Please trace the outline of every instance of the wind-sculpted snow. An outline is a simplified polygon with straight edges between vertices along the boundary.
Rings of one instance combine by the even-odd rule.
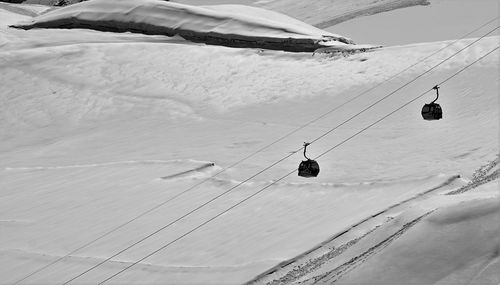
[[[312,54],[195,45],[181,38],[127,33],[105,33],[93,30],[36,29],[27,31],[7,27],[30,17],[0,8],[0,245],[0,279],[7,284],[48,284],[61,284],[109,257],[116,256],[74,281],[79,284],[94,284],[155,251],[151,256],[109,281],[116,284],[170,283],[175,284],[241,284],[274,267],[297,259],[263,281],[313,281],[316,276],[340,284],[401,284],[400,280],[415,280],[414,284],[464,284],[474,278],[476,284],[498,272],[498,179],[490,181],[498,166],[480,167],[499,154],[498,54],[493,53],[443,84],[439,101],[446,115],[442,120],[432,122],[421,120],[421,106],[436,97],[430,93],[377,124],[368,126],[497,47],[499,36],[485,38],[472,45],[474,39],[391,47],[360,54],[346,53],[346,58],[326,48]],[[321,164],[322,174],[314,179],[304,179],[295,175],[276,180],[297,167],[304,155],[296,149],[322,135],[307,152]],[[476,189],[455,195],[448,195],[471,180]],[[447,58],[451,59],[411,84],[406,83]],[[348,119],[392,92],[391,97],[353,119]],[[410,71],[373,88],[413,64]],[[410,24],[397,23],[404,32]],[[366,32],[377,33],[375,23]],[[191,212],[186,217],[165,228],[170,223]],[[294,129],[296,133],[276,142]],[[144,242],[128,247],[150,235]],[[195,209],[213,199],[206,207]],[[166,249],[164,245],[178,239]]]
[[[136,0],[94,0],[62,8],[42,15],[27,23],[21,23],[12,27],[27,29],[38,28],[85,28],[103,31],[124,32],[135,32],[139,33],[171,36],[178,35],[188,40],[210,44],[238,47],[248,47],[292,51],[313,51],[318,48],[328,46],[342,44],[354,44],[351,39],[324,31],[282,14],[259,8],[237,5],[193,6],[157,0],[140,1]]]

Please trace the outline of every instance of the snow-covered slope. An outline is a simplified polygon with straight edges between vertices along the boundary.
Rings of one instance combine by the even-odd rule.
[[[94,0],[65,7],[45,14],[28,23],[14,25],[23,29],[39,28],[87,28],[105,31],[129,32],[138,32],[146,34],[157,34],[171,36],[178,34],[184,38],[197,42],[239,47],[250,47],[296,51],[312,51],[320,47],[335,43],[353,44],[352,40],[345,37],[329,33],[279,13],[253,7],[239,5],[193,6],[158,0]]]
[[[359,0],[355,1],[349,0],[324,0],[306,1],[284,0],[262,0],[255,3],[255,4],[267,9],[284,13],[320,28],[326,28],[351,19],[362,16],[376,14],[381,12],[419,5],[428,5],[430,0],[401,0],[397,1],[387,0]]]
[[[359,17],[355,19],[338,24],[326,29],[342,34],[350,36],[360,43],[377,43],[386,46],[438,41],[456,39],[471,31],[471,27],[478,27],[490,19],[498,21],[496,18],[499,14],[498,9],[498,0],[492,0],[472,1],[466,0],[435,0],[429,5],[396,10],[375,15]],[[369,25],[378,32],[372,33],[367,31]],[[403,29],[400,25],[408,22],[415,23],[419,23],[414,25],[404,25]],[[498,29],[494,34],[499,35],[500,31]]]
[[[424,195],[392,207],[350,228],[305,254],[272,269],[248,284],[299,284],[304,285],[317,284],[402,284],[407,285],[430,284],[454,284],[459,285],[472,284],[476,285],[497,284],[500,280],[498,272],[500,268],[500,198],[498,194],[498,183],[489,183],[459,196],[453,195]],[[456,186],[455,181],[446,187],[441,187],[438,191],[445,193]]]
[[[498,196],[487,199],[482,199],[467,201],[449,206],[445,206],[426,216],[399,238],[391,240],[392,244],[385,250],[362,264],[360,262],[345,278],[341,279],[337,276],[332,279],[340,279],[337,284],[397,284],[404,280],[401,284],[409,285],[432,284],[444,285],[448,284],[463,285],[468,284],[475,285],[498,284],[500,277],[500,200]],[[408,218],[404,216],[394,222],[400,226],[409,222]],[[323,280],[315,284],[332,284]],[[495,185],[491,185],[490,192],[494,192]],[[329,273],[325,279],[335,274]],[[386,226],[382,231],[388,231]]]
[[[61,284],[109,258],[107,262],[73,280],[70,284],[96,284],[146,256],[293,170],[303,158],[301,153],[296,153],[216,201],[118,255],[112,256],[298,149],[304,141],[311,141],[476,40],[461,40],[394,79],[217,176],[211,176],[328,111],[447,45],[450,41],[392,47],[346,57],[312,56],[308,54],[195,45],[183,40],[133,34],[104,33],[92,30],[11,29],[6,26],[30,18],[0,9],[0,281],[9,284],[26,277],[22,283]],[[435,99],[433,93],[420,99],[321,158],[321,175],[314,180],[291,176],[115,277],[108,283],[135,284],[151,283],[184,284],[241,284],[327,241],[331,242],[312,253],[332,257],[300,278],[308,282],[321,274],[342,272],[339,283],[374,278],[381,272],[392,272],[382,280],[390,282],[413,278],[416,283],[445,284],[457,279],[496,284],[498,207],[498,161],[481,168],[499,154],[499,53],[493,53],[442,85],[439,102],[445,111],[443,120],[433,122],[423,121],[419,112],[423,104]],[[498,46],[500,36],[484,38],[423,77],[310,146],[307,152],[312,158],[338,144]],[[203,184],[98,240],[95,239],[205,180]],[[54,261],[54,265],[27,276]],[[422,265],[422,259],[434,266]],[[485,33],[491,26],[474,35]],[[277,270],[276,275],[289,273]]]

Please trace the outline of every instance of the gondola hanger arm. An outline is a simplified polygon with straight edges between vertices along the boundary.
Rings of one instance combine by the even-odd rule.
[[[437,85],[435,85],[432,89],[436,90],[436,96],[437,96],[435,100],[431,102],[431,104],[438,100],[439,96],[439,88],[441,88]]]
[[[308,145],[309,147],[310,143],[304,142],[304,154],[303,152],[304,157],[308,160],[310,160],[306,155],[306,150]]]

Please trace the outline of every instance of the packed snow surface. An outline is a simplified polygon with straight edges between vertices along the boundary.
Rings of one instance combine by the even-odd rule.
[[[307,1],[285,0],[262,0],[258,1],[254,1],[254,5],[257,5],[263,8],[281,12],[301,20],[305,22],[320,28],[326,28],[353,18],[375,14],[396,9],[418,5],[430,5],[429,0],[400,0],[396,1],[390,0],[323,0]],[[180,0],[189,2],[194,0]]]
[[[240,284],[253,279],[271,268],[278,268],[271,279],[290,276],[278,266],[330,240],[314,257],[306,255],[307,262],[317,256],[321,263],[291,271],[300,273],[281,285],[323,277],[346,283],[378,278],[384,271],[386,284],[410,279],[415,284],[453,284],[455,280],[473,280],[472,284],[498,285],[498,222],[500,210],[498,185],[499,81],[499,54],[494,52],[441,85],[439,102],[445,112],[442,120],[431,122],[421,120],[420,107],[436,98],[431,92],[318,159],[322,171],[317,179],[302,179],[294,173],[303,156],[299,150],[304,141],[312,141],[445,59],[449,60],[309,146],[308,155],[313,158],[335,146],[499,46],[500,36],[487,37],[473,44],[475,38],[391,47],[345,57],[196,45],[179,38],[89,30],[13,29],[7,26],[31,19],[29,15],[0,8],[0,282],[10,284],[53,262],[50,266],[26,278],[21,284],[62,284],[252,176],[256,176],[224,196],[74,280],[71,284],[96,284],[174,240],[293,170],[292,175],[110,280],[110,284],[166,283],[171,284]],[[204,183],[86,247],[80,247],[199,183]],[[379,83],[383,84],[340,108],[334,109]],[[252,154],[256,154],[215,177],[217,172]],[[269,147],[261,149],[293,130],[298,131]],[[305,128],[297,128],[327,112],[331,112]],[[254,175],[289,154],[290,156],[261,174]],[[393,75],[418,62],[414,67],[386,82]],[[490,25],[472,36],[476,37],[492,29]]]
[[[425,217],[404,235],[394,240],[388,248],[354,269],[350,274],[335,283],[344,285],[355,284],[371,284],[375,285],[398,284],[410,285],[431,284],[477,285],[498,284],[500,277],[500,198],[496,198],[472,200],[441,208]],[[394,221],[392,227],[407,223],[403,215]],[[390,232],[390,226],[380,230]],[[315,284],[332,284],[326,281]]]
[[[39,27],[48,28],[88,28],[107,31],[128,31],[172,36],[178,34],[184,38],[199,42],[229,45],[267,48],[288,50],[309,51],[333,42],[337,43],[353,44],[351,39],[324,31],[282,14],[260,8],[238,5],[194,6],[158,0],[94,0],[69,6],[49,12],[23,24],[15,25],[26,29]]]
[[[395,10],[368,16],[359,17],[351,20],[336,24],[329,28],[324,28],[344,35],[348,35],[360,43],[377,43],[385,46],[438,41],[456,39],[471,31],[473,27],[477,27],[484,23],[490,19],[495,19],[499,14],[499,4],[497,0],[483,0],[479,1],[461,0],[433,0],[430,5]],[[404,23],[406,22],[419,23],[414,25],[406,25],[402,29],[399,23]],[[368,25],[378,32],[375,33],[366,32]],[[500,32],[498,29],[494,34],[498,35]]]

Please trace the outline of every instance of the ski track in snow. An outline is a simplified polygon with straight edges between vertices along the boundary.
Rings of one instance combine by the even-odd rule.
[[[275,260],[265,260],[242,264],[226,265],[200,266],[165,265],[154,263],[156,264],[142,262],[137,264],[136,270],[152,272],[166,272],[164,273],[175,271],[196,271],[205,270],[210,271],[217,269],[221,271],[225,271],[242,267],[245,267],[260,262],[273,261]],[[88,265],[95,264],[104,260],[105,258],[90,256],[80,256],[74,255],[66,256],[48,253],[37,252],[21,249],[0,249],[0,254],[4,254],[7,255],[12,254],[16,256],[29,256],[30,259],[38,259],[43,260],[46,262],[50,260],[56,260],[64,257],[66,261],[73,263],[84,264]],[[135,262],[134,261],[120,260],[110,260],[106,262],[106,266],[111,268],[118,267],[122,268]]]
[[[265,284],[288,284],[297,282],[301,284],[320,283],[333,284],[361,265],[371,257],[381,252],[393,242],[398,239],[425,217],[432,213],[435,209],[408,221],[403,225],[381,240],[375,241],[365,250],[358,253],[353,258],[346,258],[346,252],[361,241],[365,243],[370,242],[370,235],[382,226],[386,225],[390,220],[380,223],[381,218],[392,219],[390,214],[399,211],[404,211],[408,203],[427,196],[452,183],[461,176],[457,175],[449,177],[444,183],[390,206],[384,210],[367,217],[319,245],[295,258],[288,260],[258,276],[253,282],[258,283],[259,278],[265,279],[271,274],[284,272],[284,276]],[[214,164],[208,161],[186,160],[130,160],[122,161],[84,164],[49,166],[5,167],[4,171],[55,171],[65,169],[71,169],[109,167],[128,165],[160,165],[195,164],[194,168],[158,178],[165,180],[190,177],[194,179],[201,179],[200,172],[206,169],[213,169]],[[499,179],[500,172],[498,168],[500,156],[495,160],[490,162],[476,171],[468,184],[445,194],[452,195],[464,193],[484,184]],[[168,106],[172,105],[181,106],[193,113],[195,108],[190,106],[189,101],[177,100],[174,95],[167,98],[152,96],[143,96],[121,92],[121,95],[112,96],[114,99],[147,106],[163,102]],[[159,264],[139,263],[138,270],[154,272],[209,270],[228,270],[249,265],[243,264],[198,267],[194,266],[171,266]],[[306,188],[312,186],[330,188],[402,182],[398,181],[385,182],[373,181],[357,183],[275,183],[279,186],[286,187],[302,187]],[[371,227],[317,257],[317,251],[329,243],[349,233],[349,237],[359,232],[355,229],[368,223]],[[20,255],[37,256],[46,259],[57,258],[57,255],[24,251],[19,249],[2,250],[5,253],[23,253]],[[320,268],[332,259],[337,259],[340,264],[312,278],[304,280],[311,273]],[[69,260],[75,263],[83,264],[101,260],[97,257],[70,256]],[[154,38],[123,37],[122,41],[139,42],[163,42],[161,38]],[[5,219],[0,221],[1,226],[16,226],[30,221]],[[210,177],[213,182],[231,184],[240,184],[240,181]],[[131,263],[130,261],[111,260],[110,267],[121,266]],[[115,38],[105,38],[101,40],[106,43],[119,42]],[[307,263],[303,262],[297,266],[296,261],[311,257]],[[271,182],[249,182],[248,185],[263,184],[267,185]],[[485,269],[499,257],[494,257],[485,265]],[[57,42],[57,45],[71,45],[76,43]],[[254,263],[269,261],[280,262],[276,260],[259,260]],[[187,41],[178,42],[187,45]],[[44,43],[48,46],[54,43]],[[104,75],[108,74],[102,70]]]
[[[1,9],[14,13],[21,15],[30,17],[34,17],[38,16],[38,13],[35,13],[35,12],[18,5],[15,6],[8,3],[4,3],[0,2],[0,9]]]
[[[406,223],[396,232],[371,247],[367,250],[359,254],[338,266],[319,275],[311,277],[305,280],[300,279],[319,269],[328,262],[340,256],[353,246],[374,232],[384,224],[393,219],[390,215],[382,224],[378,223],[362,234],[336,247],[331,248],[325,253],[319,255],[315,254],[332,242],[358,227],[383,214],[387,214],[392,210],[396,210],[406,205],[410,202],[428,195],[437,190],[449,185],[461,176],[456,174],[443,183],[437,186],[391,206],[355,224],[348,229],[339,233],[308,251],[292,259],[281,263],[277,266],[272,268],[246,283],[247,285],[260,284],[274,285],[295,284],[333,284],[351,271],[365,262],[372,256],[380,252],[394,241],[400,237],[425,217],[439,208],[436,208]],[[472,179],[468,184],[447,193],[444,195],[455,195],[464,193],[499,178],[499,169],[494,170],[500,163],[500,153],[497,158],[480,167],[473,175]],[[277,279],[268,279],[272,275],[278,275]],[[492,264],[496,257],[489,260]],[[285,271],[280,275],[279,271]]]
[[[330,260],[340,255],[344,252],[350,247],[357,243],[357,242],[371,233],[379,227],[378,225],[363,235],[339,246],[324,254],[307,262],[305,265],[296,267],[284,276],[277,280],[267,283],[273,285],[283,284],[287,284],[293,282],[307,274],[319,268],[324,264]]]
[[[479,186],[487,183],[497,179],[500,177],[500,169],[498,168],[500,163],[500,154],[497,154],[497,158],[480,167],[479,169],[474,172],[472,179],[468,184],[456,190],[448,192],[447,195],[454,195],[464,193],[471,190],[476,188]],[[496,170],[492,170],[496,168]]]
[[[24,225],[33,223],[33,221],[27,220],[12,219],[8,220],[0,220],[0,226],[13,226]]]
[[[305,264],[296,266],[280,278],[267,282],[261,283],[259,279],[255,279],[246,284],[255,284],[279,285],[290,284],[332,284],[351,271],[366,261],[375,254],[381,251],[393,242],[400,237],[423,218],[430,214],[435,210],[432,210],[405,224],[393,234],[387,237],[373,246],[331,270],[318,276],[315,276],[309,279],[300,281],[301,278],[321,268],[321,266],[338,257],[367,237],[383,225],[379,224],[372,228],[362,235],[331,249],[318,257],[309,259]],[[300,257],[305,259],[305,255],[312,254],[317,248]],[[337,238],[349,231],[346,231],[335,237]],[[290,266],[290,263],[283,266]],[[267,274],[276,273],[274,271]],[[329,242],[334,241],[329,239]],[[265,279],[265,276],[260,277]]]
[[[317,187],[326,189],[362,187],[375,186],[381,186],[385,185],[388,186],[402,183],[415,182],[442,176],[442,174],[436,176],[432,176],[403,180],[383,180],[379,179],[366,181],[354,182],[276,182],[273,180],[256,180],[244,182],[240,180],[231,179],[215,177],[215,176],[208,178],[214,183],[219,185],[232,186],[242,184],[242,186],[261,187],[265,187],[272,183],[276,187],[304,188]],[[458,174],[456,175],[450,176],[451,182],[445,182],[444,184],[448,185],[456,179],[461,177]],[[202,180],[207,178],[198,176],[192,176],[193,179],[198,179]],[[439,185],[435,188],[430,189],[431,192],[444,186]],[[188,172],[194,172],[197,170],[194,169]],[[178,174],[184,176],[184,172]],[[427,192],[420,194],[423,195],[427,193]],[[222,171],[222,168],[218,169]],[[176,174],[172,175],[176,177]]]
[[[425,217],[432,213],[434,211],[430,211],[415,219],[410,222],[405,224],[395,233],[391,235],[379,243],[370,248],[366,251],[338,267],[318,277],[314,278],[314,284],[319,284],[323,283],[328,284],[332,284],[339,280],[343,276],[363,263],[369,258],[375,254],[381,251],[393,242],[400,237],[412,227]]]
[[[206,161],[200,161],[189,159],[187,160],[137,160],[121,161],[100,163],[86,164],[69,165],[61,166],[44,166],[22,167],[5,167],[4,170],[7,171],[16,171],[51,170],[67,169],[82,168],[86,168],[105,167],[109,166],[132,165],[140,165],[163,164],[170,164],[189,163],[200,164],[204,166],[209,165],[216,165],[212,162]],[[199,168],[199,167],[194,170]]]
[[[412,201],[421,198],[449,185],[461,177],[459,175],[455,175],[450,177],[445,181],[435,187],[431,188],[412,197],[390,206],[389,207],[362,220],[330,238],[306,252],[289,260],[285,261],[263,273],[247,283],[248,285],[253,284],[262,284],[261,280],[265,279],[269,275],[281,270],[287,270],[286,267],[292,267],[292,269],[281,278],[264,283],[273,285],[284,284],[289,284],[293,282],[318,268],[323,264],[340,255],[346,250],[368,235],[380,226],[376,226],[361,236],[354,239],[312,261],[307,262],[305,266],[301,265],[296,266],[293,264],[300,260],[307,258],[308,255],[312,255],[315,251],[319,250],[327,244],[332,242],[373,219],[379,217],[383,214],[387,214],[392,210],[396,210]],[[407,227],[403,226],[400,234],[388,238],[388,243],[384,245],[381,249],[386,246],[395,239],[401,235],[413,225],[411,221]],[[374,248],[370,254],[367,254],[363,261],[374,253],[378,252]],[[379,248],[383,244],[380,244],[374,247]],[[414,221],[418,222],[423,216]],[[431,213],[432,211],[425,214],[424,216]]]
[[[418,5],[428,5],[430,4],[428,0],[411,0],[407,1],[403,0],[397,0],[393,1],[389,1],[385,3],[377,3],[372,6],[365,7],[351,10],[344,13],[338,15],[334,15],[331,19],[326,19],[319,23],[315,24],[316,27],[321,28],[328,28],[336,25],[343,22],[362,16],[367,16],[385,12],[413,6]],[[381,2],[379,1],[373,1],[376,2]]]

